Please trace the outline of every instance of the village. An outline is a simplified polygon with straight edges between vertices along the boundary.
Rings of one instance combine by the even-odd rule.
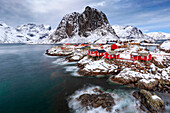
[[[83,55],[88,55],[90,57],[94,59],[99,59],[103,57],[106,59],[110,60],[114,59],[118,59],[134,61],[137,60],[144,61],[148,61],[152,60],[152,56],[150,52],[146,47],[142,46],[139,46],[143,44],[133,42],[129,43],[125,42],[127,43],[117,42],[119,43],[102,44],[91,44],[87,43],[81,44],[73,44],[67,43],[63,45],[56,46],[57,49],[59,49],[63,50],[64,54],[58,54],[58,56],[66,56],[70,53],[74,51],[81,51],[85,54]],[[121,43],[123,44],[120,44]],[[55,55],[55,52],[54,53]],[[66,52],[68,53],[65,53]]]
[[[49,48],[46,52],[47,55],[56,56],[66,56],[65,60],[69,62],[77,62],[77,67],[78,65],[79,70],[76,72],[82,76],[110,76],[110,81],[125,85],[129,85],[133,87],[137,87],[146,89],[151,90],[157,90],[161,91],[170,92],[170,76],[169,78],[170,72],[169,60],[170,55],[166,51],[162,51],[162,50],[158,48],[162,47],[163,49],[163,45],[167,45],[170,41],[166,41],[165,44],[164,44],[157,46],[156,44],[154,51],[149,50],[144,46],[142,45],[154,45],[150,43],[142,43],[130,41],[121,42],[123,41],[117,41],[105,44],[92,44],[88,43],[78,44],[72,44],[68,43],[64,44],[59,44],[50,49]]]
[[[169,45],[170,41],[169,40],[165,42],[160,45],[151,43],[144,43],[129,41],[122,42],[117,40],[117,41],[105,44],[92,44],[88,43],[78,44],[72,44],[68,43],[64,44],[59,44],[55,46],[50,49],[46,50],[46,54],[52,56],[59,56],[65,59],[64,61],[69,63],[70,62],[76,62],[76,67],[77,65],[78,70],[76,70],[76,76],[86,77],[90,76],[95,77],[106,77],[110,83],[114,83],[140,89],[145,89],[133,93],[133,96],[137,99],[141,98],[142,99],[150,98],[149,102],[143,103],[147,104],[146,106],[148,110],[153,112],[157,111],[162,112],[164,108],[164,102],[156,95],[147,91],[156,91],[165,93],[170,94],[170,58],[169,49],[170,51]],[[88,101],[94,97],[89,94],[85,94],[79,95],[75,101],[81,101],[83,106],[88,106],[83,101]],[[109,103],[107,106],[103,106],[104,105],[97,102],[92,101],[92,107],[96,108],[102,105],[102,108],[110,110],[110,106],[109,105],[113,105],[113,103]],[[104,93],[99,94],[95,94],[98,100],[98,97]],[[149,49],[154,45],[155,49]],[[103,103],[108,102],[104,98]]]

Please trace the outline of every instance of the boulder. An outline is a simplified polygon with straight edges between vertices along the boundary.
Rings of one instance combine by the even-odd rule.
[[[97,108],[101,106],[102,108],[108,110],[106,111],[111,111],[112,107],[115,105],[114,98],[108,93],[103,93],[103,92],[97,89],[93,89],[97,91],[97,92],[99,91],[99,94],[84,94],[80,95],[77,99],[79,101],[81,101],[81,105],[86,108],[91,107],[89,108],[93,107],[91,108]]]
[[[74,52],[70,51],[67,50],[67,51],[64,50],[51,48],[51,49],[46,50],[46,54],[50,56],[68,56],[72,54]]]
[[[141,105],[145,106],[149,112],[150,111],[152,113],[163,113],[164,109],[165,109],[165,105],[163,100],[161,98],[154,94],[152,94],[148,91],[144,90],[140,90],[140,91],[135,92],[134,91],[133,96],[140,101]]]
[[[148,79],[150,80],[142,79],[138,81],[136,85],[137,85],[138,88],[143,89],[154,90],[157,85],[158,85],[158,81],[154,79]]]

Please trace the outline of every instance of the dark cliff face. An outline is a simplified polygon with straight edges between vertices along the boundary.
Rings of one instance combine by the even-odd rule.
[[[73,36],[73,34],[74,36],[76,31],[77,33],[78,23],[77,25],[78,21],[78,18],[80,14],[76,12],[73,12],[75,13],[65,15],[58,26],[57,29],[54,34],[55,36],[56,37],[51,36],[51,39],[56,42],[66,38],[69,38]]]
[[[114,31],[110,25],[106,16],[104,13],[88,6],[84,9],[86,10],[81,14],[75,12],[71,14],[66,14],[68,15],[64,16],[59,25],[53,36],[50,37],[53,42],[57,42],[61,40],[66,38],[70,38],[76,34],[80,36],[87,37],[91,34],[89,33],[97,29],[103,29],[112,34],[116,36],[115,32]],[[101,34],[103,35],[107,35],[106,34],[102,32]]]
[[[102,25],[106,26],[108,23],[109,25],[109,23],[106,16],[103,12],[100,11],[100,12],[96,9],[92,8],[88,6],[84,9],[86,10],[80,15],[78,19],[79,29],[79,33],[80,37],[81,35],[86,37],[89,35],[85,32],[89,31],[93,31],[98,28],[102,26]]]

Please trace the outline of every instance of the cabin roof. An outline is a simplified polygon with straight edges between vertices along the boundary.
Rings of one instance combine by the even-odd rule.
[[[104,50],[97,50],[97,52],[102,53],[107,52]]]
[[[149,52],[147,51],[140,51],[138,52],[140,56],[148,56],[149,54]]]
[[[150,54],[148,53],[139,53],[140,56],[148,56]]]
[[[132,52],[131,55],[135,56],[139,56],[140,55],[136,52]]]
[[[99,49],[90,49],[90,51],[93,51],[91,52],[96,51]]]
[[[90,47],[88,46],[84,46],[79,49],[84,49]]]
[[[108,51],[107,53],[110,55],[116,54],[118,52],[114,51]]]

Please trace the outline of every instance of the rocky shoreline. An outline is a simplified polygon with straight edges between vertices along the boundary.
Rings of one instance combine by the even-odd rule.
[[[110,82],[117,83],[123,85],[127,85],[133,87],[135,87],[141,89],[145,89],[151,91],[157,91],[166,93],[170,93],[170,82],[168,80],[160,79],[146,79],[138,77],[131,77],[131,75],[126,75],[126,77],[129,76],[129,78],[119,77],[118,78],[116,74],[115,76],[111,76],[109,79]]]
[[[55,51],[50,51],[50,49],[46,50],[46,53],[44,53],[50,56],[68,56],[72,54],[72,52],[70,51],[66,51],[68,52],[64,51],[57,52],[54,50]]]
[[[79,68],[78,73],[83,76],[95,76],[102,75],[107,76],[115,74],[118,74],[120,72],[120,68],[116,65],[107,63],[104,59],[99,60],[95,60],[92,58],[90,58],[86,56],[86,57],[78,62],[77,65]]]
[[[118,59],[109,60],[105,59],[102,57],[98,57],[96,58],[87,56],[87,53],[79,50],[78,51],[73,49],[63,50],[59,48],[55,47],[57,48],[53,48],[46,51],[46,54],[52,56],[66,56],[65,60],[68,62],[77,62],[77,67],[79,68],[77,72],[79,75],[84,76],[92,76],[96,77],[101,76],[105,76],[109,77],[109,81],[115,83],[121,84],[122,85],[126,85],[140,89],[145,89],[138,92],[133,93],[133,96],[140,101],[141,104],[140,109],[144,111],[147,111],[153,113],[162,113],[164,109],[165,106],[163,102],[156,96],[154,96],[156,94],[151,94],[151,93],[147,91],[157,91],[169,94],[170,92],[170,67],[166,63],[157,61],[158,60],[154,58],[150,61],[130,61]],[[85,109],[88,110],[94,108],[100,108],[104,109],[108,112],[110,112],[115,104],[114,100],[109,93],[104,93],[100,90],[94,89],[99,93],[95,94],[88,94],[84,93],[75,99],[84,107],[81,109]],[[150,98],[153,96],[158,98],[158,101],[156,98],[156,101]],[[161,103],[157,104],[157,101]],[[149,103],[146,101],[148,99]],[[155,102],[156,106],[153,104]],[[119,109],[118,111],[115,112],[119,112]]]
[[[136,112],[143,113],[141,112],[154,113],[163,113],[163,112],[165,108],[165,104],[163,100],[158,96],[154,93],[144,90],[137,90],[129,94],[130,97],[122,98],[121,94],[115,93],[114,94],[114,90],[110,92],[102,90],[100,87],[96,86],[95,87],[91,87],[81,90],[76,91],[73,95],[70,96],[68,100],[69,104],[69,107],[73,109],[77,113],[81,112],[79,111],[80,109],[82,113],[83,112],[104,112],[109,113],[114,112],[115,113],[128,112]],[[133,102],[125,104],[125,102],[130,102],[128,99],[128,101],[125,99],[130,98],[134,101]],[[124,103],[124,105],[121,104]],[[133,104],[132,106],[130,105]],[[134,110],[129,110],[132,109]],[[133,105],[133,109],[132,107]]]
[[[65,59],[69,62],[77,62],[77,67],[80,69],[76,72],[82,76],[110,76],[109,81],[123,85],[127,85],[141,89],[144,89],[152,91],[157,91],[161,92],[170,93],[170,67],[167,68],[162,64],[158,62],[153,58],[151,62],[132,61],[114,60],[108,60],[101,58],[94,59],[93,57],[90,57],[80,51],[62,50],[57,48],[53,48],[46,51],[46,54],[52,56],[67,56]]]

